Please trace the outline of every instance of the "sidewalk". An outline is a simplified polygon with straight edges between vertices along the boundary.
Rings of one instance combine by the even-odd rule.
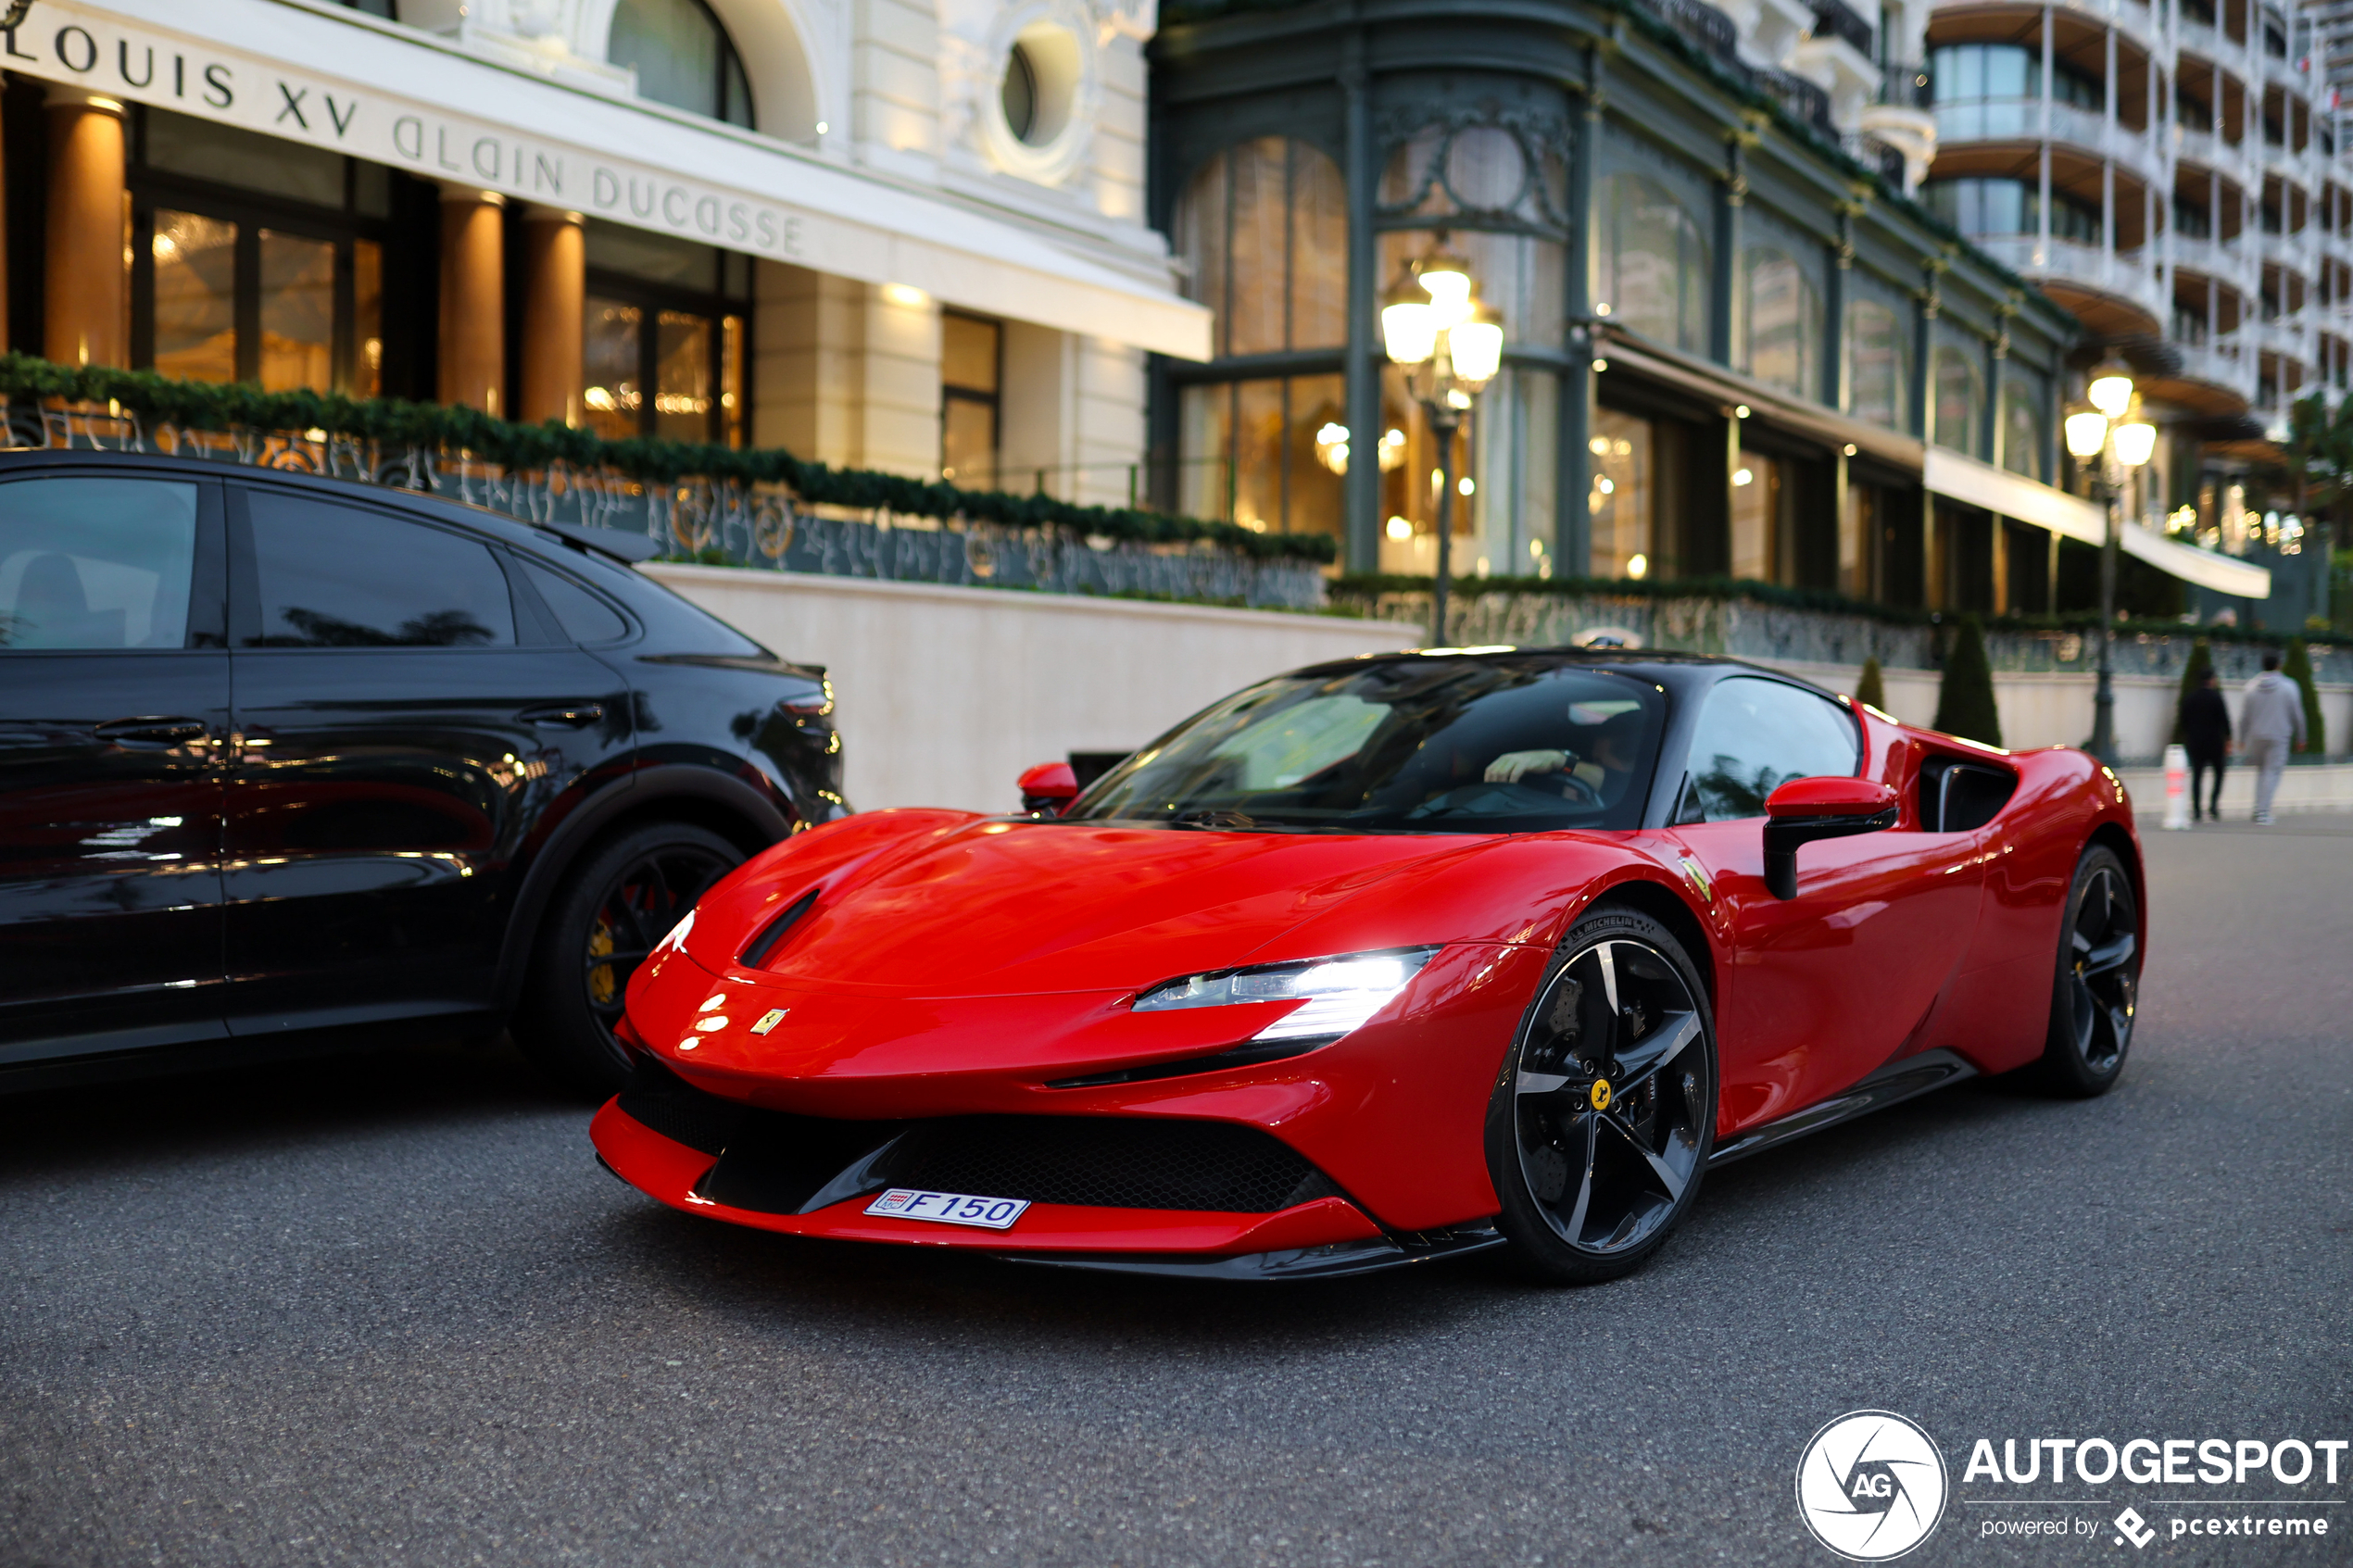
[[[2274,814],[2325,812],[2353,812],[2353,763],[2291,765],[2285,770],[2273,805]],[[2161,825],[2165,809],[2165,781],[2162,768],[2127,767],[2118,772],[2131,794],[2137,817],[2144,830]],[[2248,820],[2253,811],[2255,771],[2234,757],[2226,771],[2221,800],[2221,812],[2225,822]]]

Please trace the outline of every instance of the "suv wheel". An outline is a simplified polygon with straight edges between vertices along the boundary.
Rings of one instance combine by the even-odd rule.
[[[518,1043],[537,1065],[569,1087],[602,1098],[617,1092],[629,1069],[629,1053],[612,1032],[622,1017],[628,978],[707,889],[746,858],[736,846],[712,832],[681,822],[660,822],[635,828],[594,848],[571,869],[552,899],[536,939],[522,1003],[510,1027]]]

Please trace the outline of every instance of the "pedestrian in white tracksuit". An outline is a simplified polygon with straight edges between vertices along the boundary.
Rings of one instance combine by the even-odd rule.
[[[2291,745],[2296,751],[2303,750],[2308,740],[2301,692],[2296,683],[2279,673],[2280,655],[2268,651],[2262,658],[2263,671],[2246,684],[2238,729],[2246,763],[2257,771],[2255,822],[2265,825],[2272,822],[2272,804]]]

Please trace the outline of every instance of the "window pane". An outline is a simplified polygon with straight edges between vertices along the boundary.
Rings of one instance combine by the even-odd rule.
[[[643,397],[640,383],[642,313],[638,307],[592,295],[585,301],[584,366],[585,423],[602,437],[618,438],[639,434]]]
[[[1852,775],[1860,762],[1855,725],[1836,706],[1809,693],[1778,682],[1739,677],[1723,680],[1709,693],[1693,736],[1689,771],[1706,822],[1762,817],[1766,797],[1780,784],[1799,776]]]
[[[248,496],[262,621],[260,636],[247,645],[274,647],[473,647],[514,645],[514,619],[507,580],[487,546],[443,531],[371,511],[252,490]]]
[[[1761,581],[1774,581],[1775,536],[1781,476],[1779,463],[1766,456],[1743,449],[1731,479],[1731,574],[1736,578]]]
[[[236,379],[234,323],[235,224],[188,213],[157,208],[152,247],[155,264],[155,370],[170,377],[227,383]]]
[[[2003,467],[2013,471],[2039,480],[2042,457],[2042,423],[2035,395],[2027,387],[2012,384],[2004,388]]]
[[[1783,391],[1809,398],[1818,395],[1818,355],[1821,330],[1821,303],[1812,284],[1795,260],[1781,251],[1761,247],[1749,249],[1744,257],[1744,366],[1754,377]]]
[[[662,438],[701,442],[711,440],[711,413],[714,393],[712,324],[707,318],[667,310],[658,313],[655,433]]]
[[[1476,488],[1468,497],[1458,494],[1455,505],[1467,517],[1473,538],[1460,546],[1453,566],[1462,572],[1486,575],[1539,574],[1544,559],[1529,551],[1530,542],[1551,549],[1557,520],[1559,378],[1552,372],[1508,368],[1487,389],[1470,423],[1466,458]]]
[[[0,647],[20,649],[180,648],[185,641],[195,535],[196,486],[186,483],[86,478],[33,479],[0,485]]]
[[[995,394],[999,389],[1000,324],[957,314],[942,314],[942,378],[944,385],[984,394]]]
[[[1237,355],[1277,350],[1286,346],[1285,259],[1287,231],[1285,143],[1282,138],[1262,138],[1232,148],[1228,155],[1231,293],[1227,302],[1224,353]]]
[[[1591,438],[1592,483],[1587,505],[1592,519],[1592,544],[1593,575],[1608,578],[1648,575],[1655,553],[1650,541],[1655,495],[1654,430],[1650,420],[1604,408],[1594,411],[1594,433]],[[1632,565],[1638,558],[1642,561],[1639,571]]]
[[[264,230],[260,233],[260,380],[265,391],[305,389],[323,391],[331,388],[335,251],[334,244]]]
[[[144,156],[146,166],[338,209],[346,206],[345,180],[346,157],[323,149],[151,107],[146,111]]]
[[[1905,422],[1907,358],[1894,311],[1871,301],[1855,301],[1847,311],[1850,411],[1856,417],[1892,428],[1901,428]]]
[[[1317,439],[1327,426],[1345,430],[1344,383],[1340,375],[1291,379],[1288,395],[1290,437],[1286,455],[1290,477],[1284,527],[1291,533],[1318,533],[1337,535],[1340,533],[1344,467],[1354,456],[1339,457],[1340,445]]]
[[[1709,250],[1694,220],[1663,185],[1643,176],[1620,173],[1608,177],[1603,217],[1606,226],[1603,255],[1603,298],[1615,323],[1686,352],[1705,353],[1710,271]]]
[[[1290,347],[1341,346],[1347,340],[1347,207],[1345,184],[1337,163],[1319,149],[1296,140],[1290,144],[1292,161],[1292,247],[1290,284]]]
[[[381,395],[383,350],[383,268],[381,245],[371,240],[354,241],[354,296],[351,332],[353,360],[349,390],[354,396],[370,397]]]
[[[1188,386],[1181,390],[1179,408],[1179,461],[1177,478],[1178,511],[1186,516],[1222,520],[1230,518],[1231,420],[1233,387],[1227,383]]]
[[[745,345],[745,318],[731,314],[721,321],[720,398],[724,416],[725,442],[730,447],[740,448],[744,445],[747,402],[744,392]]]
[[[942,477],[967,488],[989,488],[1000,484],[997,452],[997,411],[992,402],[952,395],[944,400],[942,432]]]
[[[1235,473],[1232,521],[1251,529],[1272,532],[1281,530],[1285,415],[1282,381],[1270,380],[1239,383],[1235,432]]]
[[[707,116],[718,116],[722,38],[711,15],[693,0],[621,0],[613,11],[607,57],[612,64],[635,69],[637,92],[641,96]]]
[[[614,641],[627,633],[627,621],[601,599],[570,579],[528,558],[522,559],[523,568],[535,590],[557,618],[566,634],[577,643],[598,644]]]
[[[1933,440],[1937,445],[1973,455],[1979,450],[1979,419],[1982,403],[1981,378],[1967,351],[1951,345],[1941,345],[1935,349],[1934,424]]]
[[[720,288],[723,253],[714,247],[591,218],[584,226],[585,264],[591,269],[619,272],[652,282],[665,282],[705,292],[715,292]]]

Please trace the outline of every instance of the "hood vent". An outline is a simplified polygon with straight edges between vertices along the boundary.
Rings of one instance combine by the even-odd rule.
[[[819,889],[812,888],[793,902],[763,927],[750,944],[741,953],[739,961],[747,968],[762,968],[766,961],[781,945],[787,933],[812,907],[818,897]]]

